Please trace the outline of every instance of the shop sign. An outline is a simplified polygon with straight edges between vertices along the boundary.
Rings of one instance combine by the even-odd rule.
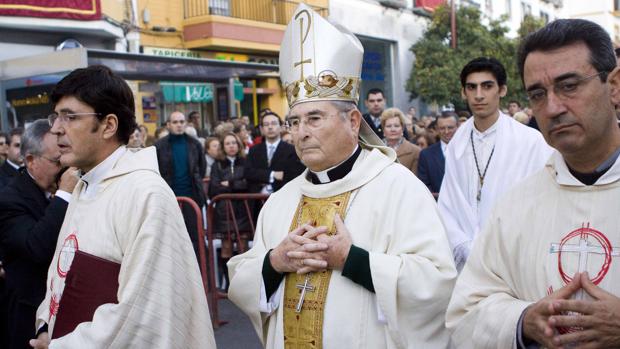
[[[174,103],[188,103],[192,102],[201,103],[199,102],[206,103],[213,101],[213,85],[211,84],[178,83],[161,83],[161,88],[165,102]]]

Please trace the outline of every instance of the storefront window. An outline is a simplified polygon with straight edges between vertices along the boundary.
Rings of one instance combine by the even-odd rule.
[[[393,95],[392,56],[392,43],[388,41],[363,37],[359,37],[364,49],[364,54],[362,70],[362,82],[360,92],[360,101],[359,105],[363,113],[367,111],[366,110],[363,102],[368,91],[373,88],[378,88],[384,91],[385,96],[388,101],[388,106],[393,100]]]

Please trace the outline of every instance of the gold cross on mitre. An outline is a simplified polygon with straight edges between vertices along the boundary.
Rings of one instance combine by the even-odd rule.
[[[299,44],[300,50],[300,61],[294,63],[293,68],[300,66],[301,71],[300,74],[300,81],[304,79],[304,74],[303,65],[306,64],[312,63],[312,58],[304,59],[304,44],[306,41],[309,33],[312,26],[312,17],[309,11],[304,9],[299,12],[295,15],[294,20],[299,22],[300,30],[300,40]],[[304,16],[307,21],[307,25],[305,28],[305,34],[304,31]]]
[[[280,46],[279,63],[279,70],[280,78],[285,89],[290,109],[299,103],[309,101],[346,101],[358,104],[364,48],[358,38],[348,30],[340,25],[325,18],[304,3],[300,3],[288,23]],[[378,138],[377,143],[383,144]]]

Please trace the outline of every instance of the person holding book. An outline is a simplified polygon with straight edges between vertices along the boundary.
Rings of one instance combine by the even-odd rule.
[[[208,306],[198,266],[184,222],[173,192],[159,174],[155,148],[149,147],[132,153],[125,146],[135,127],[134,96],[125,81],[105,66],[92,66],[73,71],[56,85],[51,95],[54,111],[48,118],[61,153],[60,162],[65,166],[73,166],[82,171],[81,179],[75,188],[59,235],[53,259],[48,270],[46,295],[37,312],[37,339],[30,340],[30,346],[38,348],[215,348]]]

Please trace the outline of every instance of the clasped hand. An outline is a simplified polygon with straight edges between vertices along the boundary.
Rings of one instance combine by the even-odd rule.
[[[604,290],[593,283],[589,278],[587,273],[577,273],[570,283],[536,303],[526,310],[523,323],[524,335],[549,348],[562,348],[567,345],[573,348],[615,348],[620,347],[620,298]],[[580,288],[590,296],[593,300],[576,300],[571,298]],[[575,330],[568,333],[560,333],[560,328],[574,328]]]
[[[331,236],[327,235],[327,227],[323,226],[314,227],[307,223],[289,233],[286,237],[270,254],[270,260],[273,267],[276,271],[282,273],[295,272],[299,274],[303,274],[311,272],[316,272],[328,269],[335,269],[342,270],[352,244],[351,236],[339,215],[335,215],[334,221],[336,228],[336,234]]]

